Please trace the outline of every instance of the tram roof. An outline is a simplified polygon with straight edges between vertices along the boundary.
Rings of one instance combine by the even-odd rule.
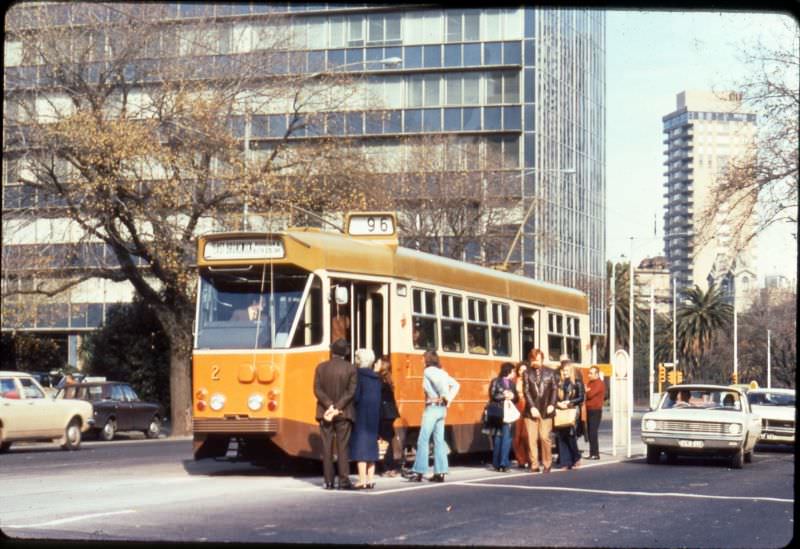
[[[553,306],[578,313],[586,313],[588,309],[588,298],[581,291],[501,271],[402,247],[387,241],[368,237],[362,238],[311,228],[291,228],[283,232],[271,233],[275,236],[284,236],[287,258],[283,261],[292,263],[308,270],[324,269],[330,271],[391,277],[452,288],[464,291],[541,305]],[[266,233],[237,233],[210,233],[202,238],[209,239],[268,237]],[[199,265],[212,264],[202,260],[199,253]]]

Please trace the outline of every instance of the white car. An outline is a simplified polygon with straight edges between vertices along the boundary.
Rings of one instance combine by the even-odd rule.
[[[795,389],[769,388],[752,389],[746,394],[752,410],[761,417],[762,425],[760,443],[794,444],[795,440]]]
[[[89,402],[72,399],[56,399],[47,396],[44,390],[32,375],[23,372],[7,371],[0,371],[0,453],[8,451],[12,443],[18,441],[56,440],[65,450],[75,450],[79,448],[83,433],[93,426],[93,407]]]
[[[647,413],[642,418],[641,437],[647,448],[647,463],[657,464],[663,451],[669,461],[673,460],[678,455],[700,455],[723,456],[729,458],[732,468],[741,469],[744,463],[752,461],[752,453],[761,432],[761,418],[752,412],[745,394],[739,389],[716,385],[689,384],[671,386],[662,396],[657,409]]]

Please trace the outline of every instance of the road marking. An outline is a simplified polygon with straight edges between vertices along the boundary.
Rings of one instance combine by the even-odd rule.
[[[80,521],[90,519],[125,514],[135,513],[136,511],[132,509],[118,511],[83,515],[82,515],[49,521],[35,524],[21,525],[6,525],[5,528],[15,528],[19,529],[30,528],[35,528],[51,526]]]
[[[631,491],[621,491],[565,487],[539,486],[525,486],[502,484],[474,484],[479,481],[477,479],[454,482],[450,484],[473,486],[477,486],[487,488],[511,488],[524,490],[557,491],[605,494],[609,495],[630,496],[661,497],[674,497],[704,499],[736,500],[751,501],[768,501],[782,503],[794,503],[794,499],[752,496],[724,496],[714,495],[692,494],[670,492],[664,493],[658,493]]]

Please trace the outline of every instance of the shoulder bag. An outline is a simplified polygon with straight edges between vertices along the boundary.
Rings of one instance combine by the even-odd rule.
[[[554,429],[560,429],[569,428],[575,426],[576,422],[577,410],[576,408],[566,408],[568,409],[555,408]]]
[[[503,423],[513,423],[517,421],[520,416],[520,412],[511,400],[505,399],[503,406]]]

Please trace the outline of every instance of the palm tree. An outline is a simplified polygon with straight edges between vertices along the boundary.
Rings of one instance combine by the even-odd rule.
[[[725,301],[724,293],[712,283],[705,293],[698,285],[683,292],[683,299],[677,315],[678,324],[677,331],[678,346],[684,359],[683,363],[688,365],[687,377],[693,380],[700,374],[700,370],[703,363],[704,354],[719,331],[728,328],[732,320],[733,312],[733,307]]]

